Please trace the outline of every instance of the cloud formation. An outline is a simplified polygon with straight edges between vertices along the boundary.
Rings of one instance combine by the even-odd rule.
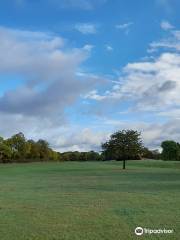
[[[126,22],[128,23],[118,24],[114,27],[116,27],[116,29],[124,31],[127,35],[128,34],[130,30],[130,27],[135,23],[131,22]]]
[[[77,125],[74,131],[72,126],[71,130],[72,128],[71,132],[65,130],[63,136],[58,137],[54,138],[54,144],[53,144],[58,150],[60,145],[61,146],[61,150],[64,151],[89,151],[93,149],[93,150],[100,151],[101,147],[101,143],[103,143],[108,137],[109,136],[107,132],[100,131],[96,131],[90,128],[85,128],[77,127]]]
[[[80,24],[76,24],[75,27],[76,30],[83,34],[96,34],[97,32],[97,26],[95,24],[89,23],[78,23]]]
[[[164,30],[169,30],[174,29],[174,26],[169,22],[164,20],[164,21],[161,22],[161,28]]]
[[[174,29],[170,31],[168,37],[166,37],[158,41],[155,41],[150,44],[150,48],[148,50],[149,53],[152,53],[160,49],[160,48],[162,49],[166,49],[166,51],[171,50],[178,51],[179,53],[180,49],[180,31],[178,30],[174,30]]]
[[[114,81],[109,80],[106,87],[105,82],[101,85],[100,76],[96,76],[91,73],[82,72],[82,65],[90,55],[93,45],[88,44],[79,48],[69,48],[66,40],[52,33],[40,32],[24,31],[17,29],[0,28],[0,74],[15,74],[23,78],[23,84],[19,87],[15,87],[5,92],[0,98],[0,126],[0,130],[3,136],[9,136],[20,131],[24,132],[28,138],[44,138],[50,141],[52,147],[60,151],[75,150],[82,150],[86,151],[91,149],[100,150],[101,143],[107,139],[110,133],[119,129],[130,128],[142,131],[143,139],[146,145],[155,149],[163,139],[178,139],[180,136],[179,128],[180,110],[180,83],[179,79],[180,75],[180,32],[173,27],[170,23],[163,21],[161,27],[166,31],[167,37],[150,44],[151,54],[156,51],[155,55],[140,61],[129,63],[122,68],[120,77]],[[112,107],[112,104],[121,105],[122,103],[126,105],[126,114],[152,114],[152,117],[161,118],[165,120],[156,122],[136,121],[131,120],[127,121],[118,121],[117,118],[105,120],[101,114],[94,125],[87,122],[85,126],[78,126],[74,123],[67,123],[65,112],[69,107],[74,105],[77,100],[81,100],[81,104],[79,108],[83,111],[83,100],[87,103],[84,110],[87,111],[87,118],[92,119],[94,110],[98,112],[98,107],[105,111]],[[111,46],[106,44],[107,51],[112,51]],[[94,83],[98,83],[99,88],[96,89]],[[93,108],[93,111],[89,111],[88,107]],[[116,108],[117,113],[121,108]],[[5,81],[0,77],[1,81]]]
[[[117,82],[112,87],[112,89],[105,90],[104,94],[99,94],[98,90],[94,90],[85,95],[85,98],[94,99],[92,100],[102,101],[114,99],[116,101],[131,101],[135,108],[143,111],[158,111],[162,108],[176,108],[180,107],[180,83],[179,79],[180,75],[180,52],[180,38],[179,31],[172,30],[174,31],[170,32],[171,37],[161,41],[152,43],[150,46],[158,51],[161,48],[169,49],[173,49],[177,52],[161,52],[159,56],[148,60],[150,61],[143,61],[131,63],[128,63],[122,70],[121,76]]]
[[[96,101],[101,109],[106,108],[107,110],[108,104],[112,107],[112,104],[116,106],[123,104],[127,105],[125,114],[134,116],[137,114],[149,118],[148,122],[144,121],[122,121],[112,120],[104,121],[104,124],[114,126],[114,130],[129,128],[135,129],[142,132],[143,139],[146,145],[152,148],[155,148],[160,145],[161,141],[168,139],[178,140],[180,137],[179,125],[180,113],[180,64],[180,36],[179,31],[165,21],[163,24],[164,30],[168,31],[168,36],[162,40],[151,43],[150,46],[154,50],[150,53],[156,52],[156,56],[147,57],[146,60],[129,63],[122,69],[119,79],[112,82],[111,88],[107,87],[105,91],[94,89],[84,96],[86,100],[90,99],[91,100]]]
[[[131,101],[134,109],[141,111],[160,111],[161,109],[178,108],[180,107],[180,83],[179,79],[180,73],[180,55],[176,53],[163,53],[162,55],[153,61],[148,62],[144,62],[130,63],[123,69],[124,76],[119,79],[119,83],[117,83],[113,86],[111,90],[107,90],[104,94],[100,95],[96,89],[85,95],[86,100],[87,98],[99,101],[111,100],[118,101]]]
[[[53,140],[56,135],[58,139],[67,123],[66,120],[65,109],[73,104],[77,101],[81,94],[85,93],[98,79],[86,74],[79,74],[80,66],[88,57],[93,46],[87,44],[81,48],[68,48],[64,39],[51,33],[24,31],[17,29],[12,29],[0,27],[0,74],[15,74],[23,79],[21,86],[5,91],[0,98],[0,127],[1,134],[6,137],[20,131],[24,132],[27,137],[36,139],[41,137],[47,139],[55,147]],[[13,77],[11,83],[13,87]],[[57,149],[62,150],[60,146]],[[2,77],[0,81],[4,81]]]
[[[16,89],[7,91],[0,99],[0,111],[2,112],[35,116],[48,115],[51,113],[63,114],[64,108],[75,101],[75,100],[87,87],[89,83],[84,81],[79,77],[76,76],[76,72],[81,64],[88,56],[89,52],[89,48],[73,49],[68,49],[65,45],[65,40],[52,34],[48,33],[23,31],[19,30],[14,30],[0,27],[0,59],[1,63],[0,68],[0,73],[3,74],[15,73],[24,78],[24,85]]]

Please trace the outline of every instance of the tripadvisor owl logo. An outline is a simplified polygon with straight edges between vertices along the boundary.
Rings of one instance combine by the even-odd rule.
[[[144,234],[151,234],[149,235],[154,234],[173,234],[174,232],[174,230],[172,229],[168,229],[162,228],[164,229],[157,228],[159,229],[151,229],[147,228],[137,227],[135,229],[135,234],[138,236],[140,236]]]
[[[143,235],[143,228],[141,227],[136,227],[135,232],[136,236],[137,234],[138,236]]]

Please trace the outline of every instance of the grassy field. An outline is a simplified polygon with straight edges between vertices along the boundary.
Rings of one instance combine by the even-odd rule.
[[[116,240],[149,239],[180,239],[180,163],[156,161],[129,161],[127,165],[128,170],[121,170],[122,162],[92,162],[80,163],[76,162],[56,163],[43,163],[0,165],[0,240],[94,240]],[[170,235],[166,234],[160,235],[146,235],[139,237],[135,236],[134,229],[138,226],[155,229],[160,228],[174,229],[175,233]]]

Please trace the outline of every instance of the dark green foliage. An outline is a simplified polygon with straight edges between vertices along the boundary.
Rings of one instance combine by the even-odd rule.
[[[4,139],[0,137],[0,162],[2,163],[15,162],[22,162],[55,161],[98,161],[102,160],[102,156],[98,153],[93,151],[87,152],[77,152],[79,151],[61,153],[57,152],[50,148],[49,143],[46,141],[42,139],[38,140],[37,142],[33,140],[26,140],[26,139],[23,133],[19,133],[12,136],[12,137],[5,140]]]
[[[12,149],[6,144],[5,143],[3,139],[3,138],[0,137],[0,162],[5,163],[7,163],[11,161],[11,156],[12,158],[13,153]]]
[[[107,160],[112,160],[123,161],[123,169],[127,168],[126,167],[126,160],[137,160],[141,159],[142,150],[143,148],[141,139],[140,134],[139,132],[132,130],[123,130],[115,133],[110,136],[110,140],[102,144],[103,153],[103,157]]]
[[[156,160],[161,159],[161,155],[159,151],[160,150],[150,150],[147,148],[145,146],[142,150],[142,157],[146,159],[155,159]]]
[[[132,130],[121,130],[123,131],[119,131],[111,135],[110,140],[103,144],[102,143],[103,155],[106,160],[115,160],[119,161],[122,160],[137,159],[135,160],[141,159],[142,148],[142,144],[139,132]]]
[[[50,152],[51,150],[49,146],[49,143],[46,141],[42,139],[38,140],[36,144],[37,144],[39,155],[40,159],[48,160],[50,156]]]
[[[99,161],[103,160],[102,155],[98,153],[93,151],[87,152],[80,152],[77,151],[73,152],[66,152],[61,154],[61,160],[64,161]]]
[[[180,160],[180,144],[174,141],[166,141],[162,142],[161,146],[163,150],[162,153],[162,159],[165,160],[171,160],[176,161]]]

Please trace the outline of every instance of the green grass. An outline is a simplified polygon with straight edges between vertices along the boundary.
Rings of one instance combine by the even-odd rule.
[[[4,240],[117,240],[150,239],[180,239],[180,162],[144,161],[129,161],[127,165],[127,170],[123,171],[121,162],[88,162],[80,163],[76,162],[56,163],[42,163],[22,164],[0,165],[0,239]],[[136,237],[133,230],[138,226],[153,228],[161,228],[174,229],[175,233],[170,235],[146,235],[142,237]]]

